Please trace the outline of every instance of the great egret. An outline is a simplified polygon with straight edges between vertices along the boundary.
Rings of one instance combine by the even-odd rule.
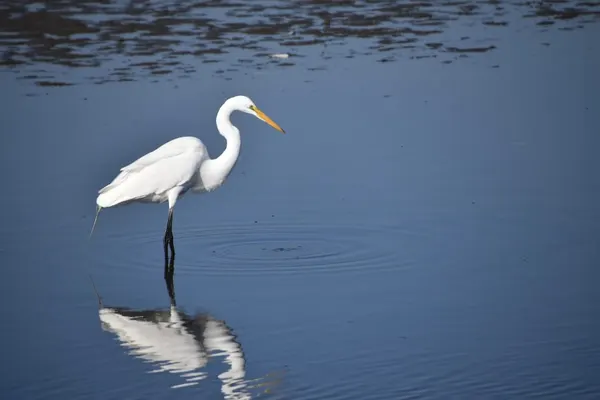
[[[204,144],[197,137],[179,137],[168,142],[121,169],[119,175],[109,184],[100,190],[96,202],[98,207],[91,233],[92,235],[100,209],[137,202],[144,203],[161,203],[168,201],[168,217],[164,240],[165,261],[168,257],[168,246],[175,255],[172,230],[173,210],[177,200],[189,190],[197,193],[210,192],[222,185],[237,161],[241,143],[239,130],[231,123],[230,116],[233,111],[239,111],[253,115],[284,134],[286,132],[258,108],[251,99],[245,96],[236,96],[226,100],[217,113],[216,124],[219,132],[226,140],[226,148],[218,158],[211,159]]]

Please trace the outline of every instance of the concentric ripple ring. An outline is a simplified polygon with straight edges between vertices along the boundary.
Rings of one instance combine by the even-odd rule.
[[[175,240],[178,257],[176,267],[179,274],[230,275],[290,274],[309,273],[341,273],[347,271],[362,271],[369,272],[406,268],[412,265],[412,261],[398,244],[416,239],[422,235],[393,226],[354,224],[285,223],[267,222],[269,223],[225,224],[178,230],[175,235]],[[133,246],[160,242],[160,233],[145,233],[118,239],[131,242]],[[156,269],[155,265],[147,265],[148,257],[141,257],[136,251],[126,262],[131,267]]]

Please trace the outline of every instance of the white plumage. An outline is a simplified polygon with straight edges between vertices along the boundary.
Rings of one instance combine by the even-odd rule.
[[[169,215],[165,237],[165,253],[168,241],[174,254],[171,225],[174,205],[178,199],[190,190],[199,193],[210,191],[222,185],[234,166],[239,155],[241,143],[239,130],[231,124],[230,116],[233,111],[241,111],[255,116],[281,132],[286,133],[263,112],[247,96],[235,96],[225,101],[217,113],[216,122],[219,133],[225,138],[227,143],[224,151],[218,158],[210,159],[206,146],[196,137],[179,137],[168,142],[123,168],[111,183],[101,189],[97,198],[98,212],[102,209],[136,202],[169,203]],[[91,229],[93,233],[98,214]]]
[[[130,164],[122,168],[120,173],[111,183],[100,190],[97,200],[97,205],[104,208],[135,201],[142,202],[156,202],[161,203],[167,201],[170,193],[187,191],[191,186],[198,184],[201,163],[208,157],[206,148],[200,140],[194,137],[180,137],[168,142]],[[176,196],[171,201],[170,207],[175,204]]]

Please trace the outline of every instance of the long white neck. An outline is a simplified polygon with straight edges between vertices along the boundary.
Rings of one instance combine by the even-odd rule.
[[[234,110],[233,106],[229,102],[225,102],[218,111],[216,119],[216,123],[219,133],[226,139],[226,148],[220,156],[214,159],[210,159],[204,162],[201,168],[201,175],[206,189],[210,190],[219,186],[222,184],[234,167],[239,155],[241,146],[241,140],[239,130],[230,122],[230,115]]]

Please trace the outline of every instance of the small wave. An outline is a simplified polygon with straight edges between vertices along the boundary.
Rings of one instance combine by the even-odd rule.
[[[225,275],[236,274],[240,275],[285,274],[364,272],[386,271],[409,267],[414,264],[401,248],[403,242],[420,236],[416,233],[390,226],[378,226],[335,224],[317,224],[255,223],[206,226],[201,228],[183,229],[175,232],[178,274]],[[145,246],[151,244],[162,251],[161,234],[156,232],[145,232],[132,236],[113,236],[112,239],[139,249],[116,262],[127,264],[128,268],[157,269],[156,262],[150,262],[149,257],[155,258],[155,253],[145,255],[141,254]]]

